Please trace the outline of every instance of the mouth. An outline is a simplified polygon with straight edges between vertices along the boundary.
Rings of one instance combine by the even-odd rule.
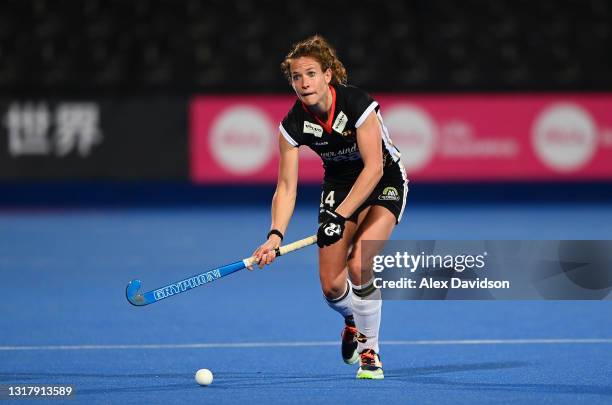
[[[302,93],[301,95],[302,97],[306,97],[312,95],[316,94],[314,93],[316,92],[310,92],[308,93]]]

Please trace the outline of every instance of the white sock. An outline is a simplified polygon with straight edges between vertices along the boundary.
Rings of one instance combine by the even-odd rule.
[[[365,343],[358,342],[358,353],[370,348],[379,354],[379,332],[381,317],[382,302],[380,290],[373,286],[373,280],[363,285],[354,287],[352,297],[352,306],[355,323],[358,331],[366,336],[367,340]]]
[[[334,300],[330,300],[325,297],[327,303],[332,309],[341,314],[345,318],[349,316],[353,315],[352,306],[352,299],[353,293],[350,285],[347,280],[346,290],[341,296]]]

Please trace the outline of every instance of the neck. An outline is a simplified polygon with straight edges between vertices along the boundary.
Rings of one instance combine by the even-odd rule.
[[[328,85],[326,93],[320,102],[310,108],[312,112],[320,116],[325,117],[331,108],[332,102],[332,95]]]

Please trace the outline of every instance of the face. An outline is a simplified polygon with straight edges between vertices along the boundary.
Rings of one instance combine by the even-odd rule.
[[[300,57],[291,61],[290,67],[292,87],[301,101],[308,106],[315,106],[324,107],[329,93],[329,86],[332,76],[331,69],[327,69],[324,73],[320,64],[316,59],[309,57]]]

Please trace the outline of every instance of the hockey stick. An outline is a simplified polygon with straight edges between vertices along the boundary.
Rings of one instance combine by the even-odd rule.
[[[139,293],[141,285],[141,281],[137,279],[130,281],[126,289],[126,296],[131,305],[140,306],[148,305],[169,297],[192,289],[211,282],[245,268],[255,263],[254,257],[249,257],[244,259],[185,279],[154,290],[143,293]],[[275,250],[276,257],[280,256],[316,243],[317,239],[316,235],[311,236],[280,247]]]

